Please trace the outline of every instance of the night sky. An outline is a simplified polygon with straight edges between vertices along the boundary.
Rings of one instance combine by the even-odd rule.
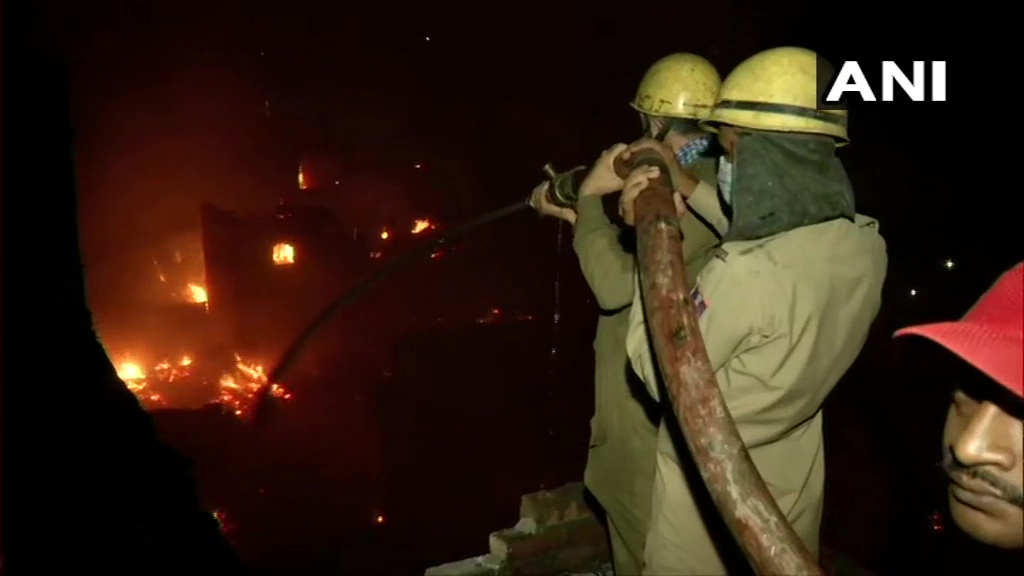
[[[873,58],[949,60],[949,103],[877,103],[853,107],[851,117],[852,144],[841,153],[857,188],[859,211],[880,218],[895,269],[940,267],[946,257],[978,265],[985,282],[1019,256],[1008,241],[1005,211],[998,208],[1000,162],[986,151],[983,126],[969,117],[981,72],[969,46],[949,44],[950,35],[970,28],[970,16],[930,12],[931,27],[909,26],[911,12],[890,24],[882,8],[860,3],[855,13],[842,4],[827,18],[819,4],[715,2],[713,6],[679,3],[642,6],[623,2],[524,2],[498,7],[447,2],[346,6],[304,0],[287,2],[249,2],[243,11],[221,2],[93,2],[65,22],[73,64],[75,122],[86,256],[91,266],[110,261],[128,235],[143,246],[197,227],[197,204],[204,199],[234,209],[264,210],[293,188],[298,164],[304,161],[325,202],[355,221],[428,212],[452,222],[525,195],[537,180],[541,163],[586,163],[612,142],[635,138],[639,122],[627,104],[646,66],[672,51],[694,51],[711,59],[724,75],[743,58],[770,46],[792,44],[815,48],[832,60]]]
[[[854,103],[850,117],[851,144],[839,152],[855,185],[859,212],[878,218],[889,249],[890,271],[877,329],[845,386],[837,387],[834,435],[853,475],[836,474],[840,504],[855,507],[859,523],[828,522],[835,540],[899,542],[899,528],[877,529],[874,509],[900,505],[912,491],[906,486],[894,488],[891,502],[872,498],[864,483],[899,484],[905,435],[892,425],[926,429],[906,414],[941,415],[943,396],[931,407],[919,407],[916,388],[891,386],[902,375],[892,361],[891,329],[917,321],[959,316],[1000,273],[1021,258],[1017,206],[1004,189],[1015,173],[1012,156],[999,144],[1010,103],[994,67],[1000,55],[969,38],[989,31],[992,16],[984,10],[934,7],[893,16],[894,3],[752,2],[724,0],[711,3],[579,1],[570,2],[361,4],[305,0],[248,2],[140,0],[49,1],[49,40],[69,64],[82,241],[90,301],[102,337],[104,312],[133,300],[142,286],[153,282],[152,255],[197,238],[201,203],[252,213],[271,213],[280,199],[327,205],[343,222],[365,227],[428,216],[448,227],[527,196],[548,160],[563,168],[590,162],[612,143],[636,139],[641,125],[628,104],[646,67],[669,52],[690,51],[709,58],[725,77],[736,64],[759,50],[790,44],[815,49],[831,60],[948,60],[948,103]],[[556,278],[551,265],[532,266],[541,249],[556,250],[556,223],[522,217],[478,233],[480,245],[507,244],[487,264],[533,273],[490,278],[509,293],[531,290],[548,294]],[[531,399],[525,404],[585,436],[591,374],[576,370],[577,387],[562,390],[562,401],[578,403],[571,416]],[[562,322],[577,348],[573,360],[588,366],[593,316],[576,315]],[[482,372],[512,357],[511,366],[541,369],[548,344],[537,341],[538,353],[494,348]],[[561,298],[587,298],[574,261],[564,244],[558,271],[566,287]],[[410,299],[413,289],[400,285],[376,293],[376,307],[363,315],[366,326],[393,301]],[[471,554],[496,525],[482,517],[455,554]],[[481,497],[505,514],[524,490],[518,485]],[[429,391],[412,363],[409,389]],[[444,342],[425,334],[419,340],[457,357]],[[316,190],[297,191],[299,165]],[[432,387],[446,379],[440,367],[426,377]],[[508,416],[491,405],[486,426]],[[532,472],[522,472],[523,484],[536,488]],[[544,458],[570,461],[554,448]],[[480,277],[454,264],[448,272]],[[272,522],[291,530],[287,514]],[[366,345],[378,345],[356,328]],[[475,436],[456,429],[452,438]],[[466,401],[465,414],[480,412]],[[461,496],[455,489],[436,498]]]

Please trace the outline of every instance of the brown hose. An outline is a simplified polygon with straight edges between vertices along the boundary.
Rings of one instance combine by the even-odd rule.
[[[672,195],[672,187],[665,159],[655,150],[641,150],[631,153],[629,160],[616,159],[616,170],[623,179],[634,168],[645,165],[660,167],[661,174],[637,197],[634,208],[638,247],[638,258],[645,313],[659,367],[684,438],[717,507],[733,535],[740,544],[748,560],[758,574],[777,576],[818,576],[824,574],[815,559],[794,531],[771,495],[753,463],[725,404],[700,333],[684,265],[681,234]]]

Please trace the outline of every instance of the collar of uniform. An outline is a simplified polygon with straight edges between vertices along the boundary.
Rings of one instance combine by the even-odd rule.
[[[713,257],[717,258],[723,261],[727,260],[729,253],[744,254],[763,247],[790,232],[790,230],[766,237],[752,240],[731,241],[720,244],[713,253]],[[878,228],[879,224],[877,220],[871,217],[856,213],[854,223],[859,228]],[[815,224],[811,226],[816,226],[820,224]]]

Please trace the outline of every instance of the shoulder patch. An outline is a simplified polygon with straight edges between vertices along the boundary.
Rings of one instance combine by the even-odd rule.
[[[690,295],[694,305],[696,315],[698,320],[702,317],[708,306],[707,301],[706,301],[697,284],[695,284],[691,290]]]

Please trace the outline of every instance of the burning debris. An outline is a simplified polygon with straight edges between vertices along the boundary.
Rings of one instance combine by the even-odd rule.
[[[436,225],[427,219],[417,219],[414,224],[411,230],[411,234],[418,234],[426,230],[436,229]]]
[[[245,360],[236,354],[233,366],[216,378],[211,378],[209,369],[197,369],[191,356],[184,356],[176,362],[163,361],[148,369],[144,369],[140,363],[128,360],[119,363],[117,369],[118,375],[146,409],[165,408],[172,404],[172,400],[184,396],[196,398],[200,404],[217,403],[242,419],[250,414],[263,390],[272,397],[288,400],[293,395],[278,384],[269,384],[262,365]]]

